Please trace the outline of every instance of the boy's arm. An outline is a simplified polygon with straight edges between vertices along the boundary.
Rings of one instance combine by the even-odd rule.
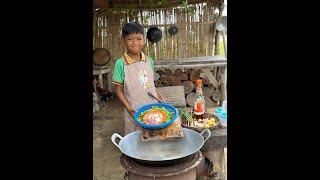
[[[135,112],[135,110],[131,108],[125,96],[124,97],[124,93],[123,86],[119,85],[115,85],[116,89],[116,93],[118,97],[129,113],[132,116],[132,118]]]

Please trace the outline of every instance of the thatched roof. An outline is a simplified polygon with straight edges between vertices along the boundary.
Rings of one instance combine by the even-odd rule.
[[[146,8],[150,7],[150,2],[152,2],[152,0],[94,0],[94,7],[95,9],[99,8],[103,9],[108,8],[120,8],[124,7],[139,8]],[[155,7],[163,7],[178,6],[181,4],[181,0],[168,0],[164,5],[158,4],[151,4]],[[220,3],[224,1],[222,0],[188,0],[188,4],[194,4],[204,2]],[[162,1],[158,1],[156,2],[160,2]]]

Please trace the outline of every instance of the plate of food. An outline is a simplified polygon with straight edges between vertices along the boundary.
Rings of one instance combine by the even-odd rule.
[[[146,129],[161,129],[166,127],[173,123],[177,118],[179,114],[178,110],[173,106],[169,104],[163,103],[152,103],[154,104],[150,104],[144,105],[137,110],[133,117],[134,121],[142,127]]]
[[[218,117],[213,114],[206,112],[204,113],[203,118],[204,119],[196,119],[194,118],[192,113],[191,112],[187,112],[185,109],[181,108],[179,108],[179,111],[181,119],[181,123],[182,127],[188,128],[194,130],[198,132],[200,132],[205,129],[213,130],[219,127],[220,122]]]

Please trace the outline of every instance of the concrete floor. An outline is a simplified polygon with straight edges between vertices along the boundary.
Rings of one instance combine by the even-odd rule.
[[[122,180],[125,172],[120,163],[120,157],[121,153],[119,149],[113,144],[110,138],[113,133],[117,133],[123,136],[124,132],[123,107],[120,102],[117,98],[113,98],[112,100],[108,101],[106,106],[102,108],[99,112],[94,115],[93,120],[93,172],[94,180]]]

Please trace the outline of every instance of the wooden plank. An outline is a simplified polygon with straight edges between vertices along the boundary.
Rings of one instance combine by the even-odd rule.
[[[218,67],[227,66],[227,65],[226,61],[225,63],[211,63],[195,64],[179,65],[180,64],[174,66],[177,68],[203,68],[214,67]],[[169,68],[173,66],[171,65],[155,65],[156,70],[158,68]]]
[[[171,86],[167,87],[158,87],[156,88],[159,93],[163,96],[167,103],[171,104],[176,107],[185,107],[186,105],[184,89],[184,86]]]
[[[108,73],[112,71],[111,68],[107,68],[105,69],[97,70],[93,70],[93,75],[99,75],[102,74],[100,75]]]
[[[206,56],[202,57],[195,57],[179,59],[173,59],[159,60],[155,62],[156,65],[175,64],[185,64],[202,63],[214,63],[223,62],[227,62],[227,59],[225,57],[221,56]]]

